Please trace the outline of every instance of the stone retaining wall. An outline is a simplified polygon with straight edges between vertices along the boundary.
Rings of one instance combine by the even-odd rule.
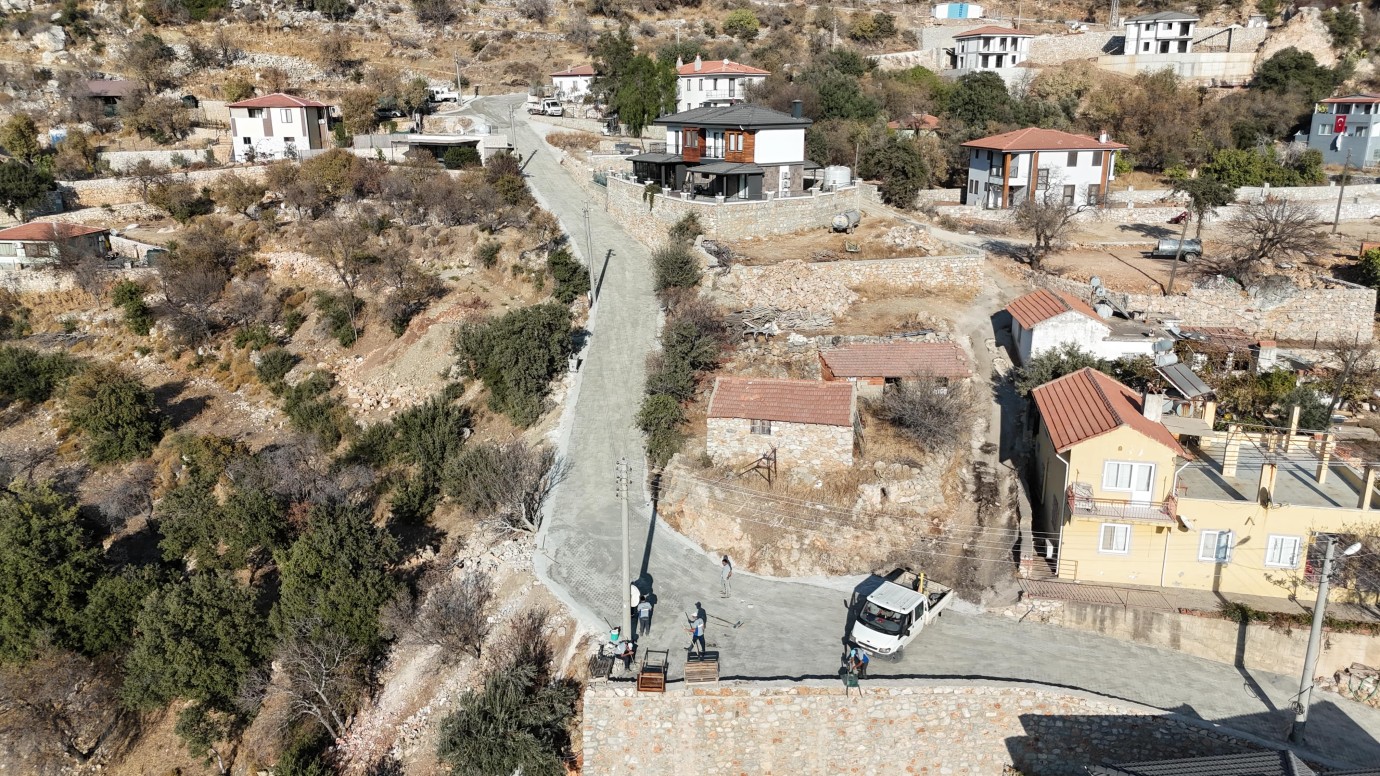
[[[685,776],[691,773],[781,775],[910,773],[995,775],[1011,765],[1027,776],[1082,776],[1090,764],[1242,753],[1267,749],[1263,743],[1195,720],[1133,704],[1107,701],[1091,695],[1042,687],[865,680],[862,694],[847,695],[839,682],[757,683],[691,687],[671,685],[664,694],[638,693],[628,684],[591,684],[584,693],[583,771],[593,774],[637,773],[641,776]]]
[[[810,283],[836,285],[853,288],[865,285],[878,285],[939,291],[968,291],[978,289],[983,283],[982,259],[981,255],[962,255],[909,258],[799,263],[798,271],[806,276],[799,282],[807,291]],[[778,275],[780,265],[745,266],[734,265],[727,278],[715,278],[714,287],[736,294],[749,305],[756,295],[753,290],[763,277]]]
[[[206,161],[206,147],[172,150],[112,151],[98,153],[98,158],[108,164],[113,171],[121,172],[132,168],[142,160],[147,160],[156,165],[169,168],[174,166],[176,157],[180,157],[184,164]],[[223,147],[215,161],[221,163],[228,161],[228,150]]]
[[[1190,286],[1183,292],[1169,297],[1144,294],[1116,294],[1117,299],[1128,309],[1181,320],[1187,325],[1237,327],[1256,337],[1300,341],[1316,339],[1320,342],[1337,340],[1370,342],[1373,337],[1373,323],[1377,290],[1320,278],[1321,285],[1312,288],[1282,287],[1263,292],[1257,286],[1246,291],[1234,285],[1218,287]],[[1028,271],[1028,279],[1035,285],[1064,291],[1083,299],[1091,299],[1091,287],[1084,282]]]
[[[1116,639],[1168,649],[1227,664],[1235,664],[1239,657],[1247,668],[1276,672],[1281,665],[1303,665],[1309,633],[1306,626],[1290,630],[1276,629],[1265,623],[1243,625],[1223,619],[1159,610],[1047,599],[1028,599],[1003,611],[1006,616],[1100,634]],[[1366,635],[1328,631],[1314,673],[1329,676],[1356,663],[1380,667],[1380,639]]]
[[[667,229],[689,212],[696,212],[708,238],[743,239],[748,237],[790,233],[829,226],[834,215],[863,203],[857,186],[814,196],[783,199],[718,203],[712,200],[687,200],[661,194],[654,196],[650,205],[644,198],[644,185],[611,176],[607,180],[606,210],[632,235],[646,244],[656,246],[664,242]]]
[[[1106,223],[1165,223],[1186,208],[1182,204],[1145,206],[1133,201],[1118,201],[1114,198],[1105,208],[1085,210],[1075,215],[1075,221],[1098,221]],[[956,218],[1002,223],[1009,223],[1012,218],[1012,210],[989,209],[968,205],[948,205],[935,207],[936,214]],[[1352,195],[1348,192],[1341,208],[1342,220],[1368,219],[1380,212],[1380,201]],[[1336,190],[1332,189],[1332,203],[1325,199],[1305,201],[1316,210],[1318,218],[1330,223],[1335,213]],[[1227,206],[1217,210],[1216,215],[1209,217],[1220,221],[1228,219],[1238,212],[1240,206]]]
[[[95,207],[110,205],[134,203],[142,201],[138,183],[135,178],[103,178],[99,179],[64,182],[60,184],[74,193],[80,207]],[[185,181],[196,186],[211,186],[218,177],[227,174],[239,175],[260,181],[264,174],[263,166],[244,166],[171,173],[170,178]]]
[[[59,273],[51,271],[32,269],[22,270],[0,270],[0,287],[15,294],[42,293],[71,290],[77,286],[71,273]],[[126,279],[139,281],[154,279],[157,271],[144,267],[109,269],[106,274],[109,282]]]

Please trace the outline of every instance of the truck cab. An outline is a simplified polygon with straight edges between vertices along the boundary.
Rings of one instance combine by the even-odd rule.
[[[861,603],[856,612],[856,618],[849,635],[853,643],[873,654],[899,660],[906,645],[913,641],[927,625],[940,615],[952,600],[952,591],[948,588],[926,580],[923,575],[899,569],[887,576]]]

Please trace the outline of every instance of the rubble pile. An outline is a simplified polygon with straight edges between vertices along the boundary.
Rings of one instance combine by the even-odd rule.
[[[943,507],[945,503],[943,495],[943,476],[948,462],[942,461],[927,461],[916,467],[899,463],[877,462],[874,467],[878,482],[859,485],[858,509],[875,510],[887,505],[903,505],[908,513],[924,515],[931,509]]]
[[[762,268],[751,276],[738,272],[732,273],[738,280],[736,294],[739,299],[782,310],[798,310],[839,315],[860,298],[839,278],[812,272],[810,266],[798,260],[790,260]]]
[[[1330,676],[1322,676],[1315,679],[1320,689],[1337,693],[1342,696],[1375,708],[1380,708],[1380,670],[1357,663]]]
[[[942,244],[924,229],[913,225],[894,227],[888,230],[883,238],[886,243],[904,251],[912,252],[916,255],[933,255],[942,252]]]

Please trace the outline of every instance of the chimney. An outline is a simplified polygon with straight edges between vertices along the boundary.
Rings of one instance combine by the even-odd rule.
[[[1157,394],[1146,391],[1142,395],[1142,413],[1145,418],[1154,422],[1161,422],[1165,396],[1161,394]]]
[[[730,63],[730,61],[728,58],[724,58],[722,64],[725,69],[727,68]]]
[[[676,63],[677,68],[683,67],[684,65],[683,57],[678,56]]]
[[[1105,144],[1109,142],[1109,134],[1104,130],[1100,132],[1098,139],[1100,143]]]
[[[791,100],[791,115],[795,118],[802,118],[803,105],[802,100]]]
[[[703,64],[701,56],[697,54],[693,64],[694,64],[694,71],[697,72],[701,71]]]
[[[1278,352],[1277,343],[1272,340],[1262,340],[1257,344],[1256,361],[1256,372],[1263,373],[1273,370],[1276,366],[1278,361]]]

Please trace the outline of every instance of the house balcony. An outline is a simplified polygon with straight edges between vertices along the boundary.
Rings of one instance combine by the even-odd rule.
[[[1095,498],[1091,496],[1092,488],[1089,483],[1072,483],[1067,492],[1070,515],[1075,519],[1098,520],[1107,519],[1121,521],[1143,522],[1160,525],[1171,525],[1175,523],[1177,508],[1176,499],[1172,496],[1165,501],[1135,502],[1125,499]]]

